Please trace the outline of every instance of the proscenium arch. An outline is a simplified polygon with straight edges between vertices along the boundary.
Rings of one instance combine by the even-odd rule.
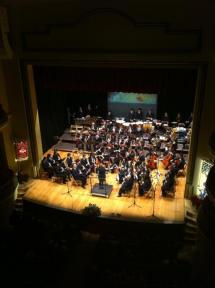
[[[87,61],[87,67],[90,68],[100,67],[104,69],[106,67],[126,68],[159,69],[166,69],[170,68],[175,69],[195,69],[197,72],[197,78],[195,92],[195,97],[193,113],[193,122],[191,140],[186,178],[185,197],[189,198],[192,194],[195,171],[195,163],[197,154],[198,142],[198,133],[200,125],[201,116],[204,98],[204,90],[206,74],[206,64],[198,62],[180,64],[180,63],[155,63],[137,62],[133,61],[128,63],[128,62],[101,62]],[[42,142],[39,122],[38,111],[36,96],[36,92],[34,80],[33,69],[34,65],[53,66],[85,67],[84,60],[79,64],[72,61],[65,63],[63,60],[61,63],[52,61],[26,61],[21,62],[23,77],[25,84],[23,82],[26,105],[26,111],[30,138],[30,142],[32,154],[32,162],[33,169],[32,173],[34,177],[38,177],[40,164],[43,155],[42,148]]]

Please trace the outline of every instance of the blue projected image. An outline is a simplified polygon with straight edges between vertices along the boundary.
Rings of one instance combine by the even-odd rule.
[[[149,104],[156,105],[157,101],[157,94],[136,93],[130,92],[132,93],[118,92],[110,92],[108,95],[108,102],[113,103],[121,103],[140,104]]]
[[[150,109],[154,116],[156,116],[157,108],[157,101],[158,95],[154,93],[150,94],[151,93],[144,93],[124,92],[109,92],[108,95],[108,110],[111,111],[115,118],[116,117],[122,117],[126,119],[128,118],[128,114],[130,109],[135,109],[133,110],[137,111],[137,109],[141,108],[143,112],[143,115],[146,115],[147,111]]]

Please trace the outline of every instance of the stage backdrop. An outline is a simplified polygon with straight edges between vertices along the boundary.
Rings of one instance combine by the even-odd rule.
[[[109,92],[108,95],[108,110],[112,112],[114,117],[124,117],[128,121],[128,117],[129,111],[132,107],[136,112],[138,108],[141,108],[143,112],[143,116],[144,118],[146,114],[149,109],[151,110],[155,118],[156,118],[157,106],[157,94],[136,93],[130,92],[131,93],[121,92]]]

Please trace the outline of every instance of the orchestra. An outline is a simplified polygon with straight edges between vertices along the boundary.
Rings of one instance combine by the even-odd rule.
[[[169,125],[167,112],[164,113],[163,122],[152,118],[152,113],[150,110],[146,113],[149,120],[141,121],[142,117],[142,110],[138,108],[137,115],[132,108],[129,113],[129,122],[119,119],[114,120],[110,112],[107,119],[94,119],[90,125],[82,126],[82,130],[71,131],[70,135],[76,149],[82,151],[80,159],[73,160],[71,152],[67,153],[66,157],[62,159],[56,148],[53,155],[49,154],[43,158],[41,163],[43,168],[48,174],[50,178],[54,175],[62,177],[64,184],[72,178],[81,181],[82,187],[86,187],[87,179],[92,173],[100,171],[100,187],[104,187],[101,179],[104,178],[104,172],[117,174],[116,179],[120,185],[118,197],[132,189],[134,181],[137,181],[139,189],[139,196],[146,195],[152,186],[151,176],[154,170],[158,170],[160,165],[165,172],[165,176],[161,188],[163,198],[170,193],[174,193],[175,179],[179,170],[183,170],[186,164],[183,150],[178,149],[178,143],[183,142],[184,147],[189,144],[190,138],[190,128],[183,127],[183,131]],[[83,109],[80,107],[78,112],[81,117]],[[92,109],[88,104],[88,110]]]

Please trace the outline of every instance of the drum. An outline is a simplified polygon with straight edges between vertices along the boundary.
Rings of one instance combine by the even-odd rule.
[[[144,132],[147,132],[148,122],[143,122],[143,128]]]
[[[144,132],[152,132],[152,126],[153,128],[152,123],[153,122],[146,121],[148,122],[143,122],[143,128]]]

